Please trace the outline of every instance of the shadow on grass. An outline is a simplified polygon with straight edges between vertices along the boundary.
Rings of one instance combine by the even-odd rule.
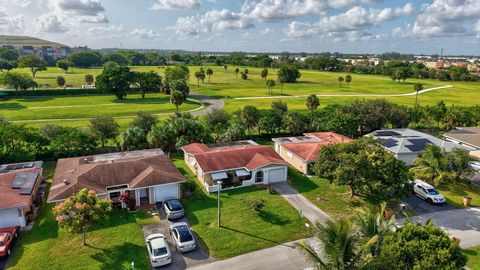
[[[99,252],[91,256],[91,258],[97,261],[101,264],[99,269],[105,270],[116,269],[124,269],[130,265],[133,261],[135,264],[135,269],[148,269],[148,266],[146,264],[146,252],[144,247],[130,243],[125,243],[121,245],[117,245],[107,249],[101,249],[94,247],[88,246],[92,248],[99,250]],[[141,261],[141,255],[145,258]]]
[[[265,241],[277,244],[283,244],[280,242],[276,241],[262,237],[260,236],[245,232],[232,228],[224,226],[221,226],[221,228],[228,230],[248,236]]]
[[[264,221],[268,223],[281,226],[291,223],[291,220],[285,218],[275,213],[265,211],[261,210],[259,213],[259,217]]]
[[[307,177],[295,171],[291,168],[289,168],[288,171],[289,184],[290,184],[296,189],[300,192],[307,192],[318,189],[320,187],[317,184]]]
[[[477,251],[473,250],[465,249],[467,250],[463,250],[464,253],[470,256],[476,256],[480,255]]]
[[[27,108],[27,107],[18,103],[0,103],[0,109],[3,110],[19,110]]]

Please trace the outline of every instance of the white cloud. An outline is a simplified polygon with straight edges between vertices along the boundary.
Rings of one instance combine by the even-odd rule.
[[[342,37],[346,37],[350,40],[359,40],[361,35],[368,36],[375,36],[367,33],[366,30],[378,26],[382,23],[396,19],[403,16],[409,15],[414,13],[414,7],[409,3],[408,3],[402,7],[378,9],[358,7],[352,8],[343,13],[323,18],[314,24],[297,22],[297,21],[290,23],[284,31],[286,39],[294,39],[311,37],[316,34],[323,34],[345,32],[351,32],[353,33],[341,34]]]
[[[199,8],[201,3],[197,0],[157,0],[151,7],[152,10],[195,10]]]
[[[25,18],[23,15],[13,16],[8,16],[4,9],[0,7],[0,30],[1,32],[6,34],[17,33],[21,33],[24,31],[25,27]]]
[[[67,31],[68,30],[68,26],[56,15],[51,13],[47,13],[47,14],[42,15],[34,19],[36,27],[37,32],[62,33],[63,33]]]
[[[87,33],[96,35],[100,35],[117,34],[120,32],[122,32],[124,30],[123,25],[112,25],[108,26],[98,26],[90,27],[87,31]]]
[[[154,40],[160,38],[162,35],[155,32],[151,30],[147,30],[142,28],[134,28],[129,34],[130,36],[140,38],[138,39],[147,40]]]
[[[5,5],[17,6],[18,7],[24,8],[30,5],[31,3],[31,1],[29,0],[14,0],[16,1],[8,0],[0,0],[0,4]]]
[[[107,23],[108,19],[105,13],[105,9],[99,0],[50,0],[49,5],[53,13],[61,19],[71,21],[83,23]]]
[[[433,0],[432,4],[424,4],[418,16],[411,29],[411,34],[416,37],[425,38],[464,35],[473,35],[473,25],[480,17],[480,0]]]
[[[270,35],[274,33],[274,30],[272,28],[268,27],[264,29],[265,30],[260,31],[260,35],[265,36],[266,36]]]
[[[273,21],[281,21],[290,18],[314,14],[319,15],[325,15],[328,8],[328,3],[324,1],[312,0],[263,0],[258,2],[244,4],[243,10],[248,12],[250,17],[262,21],[272,22]]]

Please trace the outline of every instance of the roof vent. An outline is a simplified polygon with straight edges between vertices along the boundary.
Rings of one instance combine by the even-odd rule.
[[[64,179],[63,182],[65,185],[69,185],[70,183],[71,182],[67,179]]]

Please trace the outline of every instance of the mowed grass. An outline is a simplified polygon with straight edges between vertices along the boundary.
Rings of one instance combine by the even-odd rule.
[[[153,114],[163,114],[175,112],[175,106],[171,103],[168,95],[158,93],[147,95],[144,99],[138,94],[127,95],[127,99],[119,100],[113,95],[75,96],[35,97],[15,98],[0,102],[0,116],[13,121],[65,119],[69,121],[78,119],[91,118],[98,116],[126,117],[133,116],[139,111],[147,111]],[[199,103],[188,101],[179,107],[183,111],[191,110],[200,107]]]
[[[467,255],[468,259],[467,266],[472,270],[480,270],[480,246],[478,247],[476,247],[464,250],[464,254]]]
[[[239,188],[221,192],[222,207],[221,212],[221,227],[217,227],[217,194],[205,194],[199,182],[194,196],[183,201],[189,223],[199,238],[209,250],[210,255],[217,259],[223,259],[281,244],[308,236],[304,225],[307,221],[301,218],[296,210],[278,194],[269,194],[265,188],[249,187]],[[243,204],[243,199],[265,199],[265,206],[258,214]],[[175,159],[174,163],[184,174],[191,175],[189,170],[182,159]]]
[[[328,180],[326,179],[315,177],[306,177],[299,172],[292,168],[289,168],[288,174],[289,180],[289,184],[319,208],[335,219],[340,218],[345,218],[350,216],[354,213],[351,211],[368,205],[369,203],[359,198],[350,198],[348,187],[334,184],[330,184]]]
[[[473,207],[480,207],[480,187],[474,184],[470,183],[455,183],[457,184],[441,185],[437,187],[437,188],[441,194],[442,194],[446,197],[447,203],[453,205],[458,208],[466,208],[463,204],[463,197],[467,196],[472,198],[471,205]]]

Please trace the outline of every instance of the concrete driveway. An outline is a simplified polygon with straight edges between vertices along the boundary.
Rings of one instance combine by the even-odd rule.
[[[199,241],[198,237],[196,237],[197,244],[197,248],[193,251],[185,253],[180,253],[176,250],[169,232],[169,227],[172,222],[166,219],[166,215],[159,203],[157,207],[161,220],[159,223],[147,225],[143,227],[143,232],[145,237],[151,234],[156,233],[161,233],[165,235],[167,239],[170,249],[172,253],[172,264],[156,269],[177,270],[181,270],[189,268],[194,266],[212,262],[215,260],[210,257],[207,251]],[[176,222],[188,222],[187,218],[181,218],[183,219],[176,220]]]
[[[424,214],[412,217],[413,222],[420,222],[424,224],[427,220],[432,219],[435,225],[439,227],[453,237],[456,237],[460,239],[460,246],[463,248],[468,248],[478,246],[480,246],[480,208],[470,208],[466,209],[457,209]],[[406,220],[398,220],[398,224],[403,224]]]
[[[433,213],[441,211],[445,211],[457,209],[453,206],[445,203],[446,204],[437,205],[431,204],[421,199],[414,195],[411,196],[406,198],[402,198],[402,202],[406,204],[412,208],[415,212],[416,215],[420,215],[424,214]]]

